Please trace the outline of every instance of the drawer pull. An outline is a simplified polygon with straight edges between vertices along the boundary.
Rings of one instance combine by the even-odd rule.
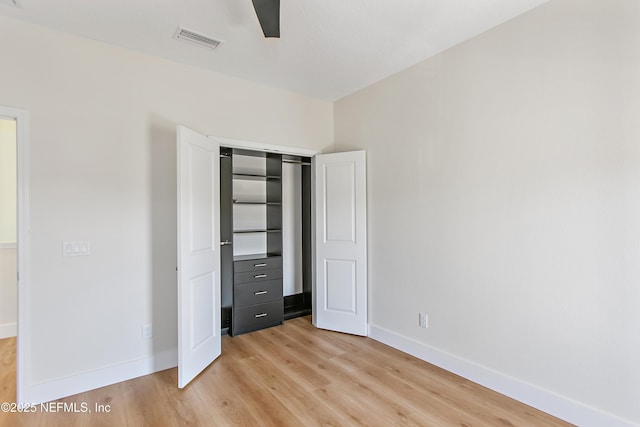
[[[254,295],[263,295],[268,293],[268,291],[267,290],[264,290],[260,291],[254,292]]]
[[[261,263],[257,264],[254,264],[253,267],[265,267],[268,265],[265,263]]]
[[[261,274],[257,275],[254,275],[254,278],[257,279],[262,278],[266,278],[267,276],[267,274]]]
[[[262,314],[256,314],[254,317],[256,318],[260,318],[265,317],[269,314],[265,313],[260,313]]]

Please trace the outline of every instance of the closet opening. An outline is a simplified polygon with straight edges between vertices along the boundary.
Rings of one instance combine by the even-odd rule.
[[[284,320],[311,314],[312,300],[312,288],[311,159],[307,157],[226,147],[220,147],[220,175],[221,301],[222,330],[232,336],[282,324]]]

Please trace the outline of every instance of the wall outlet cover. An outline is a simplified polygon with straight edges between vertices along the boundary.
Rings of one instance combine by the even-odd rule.
[[[152,334],[152,326],[151,324],[147,324],[142,326],[142,338],[145,339],[151,339],[153,335]]]
[[[428,315],[423,313],[419,313],[418,326],[424,328],[428,328]]]

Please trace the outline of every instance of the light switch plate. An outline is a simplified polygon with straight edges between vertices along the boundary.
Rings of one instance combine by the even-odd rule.
[[[90,245],[90,241],[86,240],[78,240],[74,241],[63,241],[62,246],[62,252],[63,256],[67,257],[72,256],[87,256],[91,254]]]

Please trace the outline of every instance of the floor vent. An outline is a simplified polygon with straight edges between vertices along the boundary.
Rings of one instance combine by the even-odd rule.
[[[231,315],[232,311],[231,307],[222,307],[221,312],[222,310],[221,317],[221,329],[229,328],[231,324]]]
[[[217,48],[222,42],[211,37],[194,31],[183,28],[179,26],[176,31],[173,37],[175,39],[184,41],[202,47],[207,48],[212,50]]]

